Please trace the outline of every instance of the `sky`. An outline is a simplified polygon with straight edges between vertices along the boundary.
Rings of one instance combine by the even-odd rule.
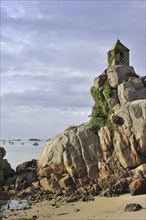
[[[146,32],[145,27],[145,21],[146,13],[145,0],[121,0],[93,1],[77,0],[72,1],[68,0],[64,1],[34,0],[19,0],[15,1],[11,0],[1,0],[1,103],[1,139],[6,139],[10,138],[15,139],[19,138],[24,139],[34,138],[47,139],[63,132],[67,127],[80,124],[88,121],[94,103],[90,93],[90,89],[93,84],[93,80],[107,68],[107,53],[118,38],[126,46],[130,49],[130,65],[134,67],[135,71],[138,75],[145,75],[145,36]]]

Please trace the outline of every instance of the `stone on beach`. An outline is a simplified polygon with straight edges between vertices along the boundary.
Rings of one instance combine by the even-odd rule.
[[[142,206],[139,204],[133,203],[131,204],[127,204],[124,210],[126,212],[133,212],[138,211],[142,209]]]

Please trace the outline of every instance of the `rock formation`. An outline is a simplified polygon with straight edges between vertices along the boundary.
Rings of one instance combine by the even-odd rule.
[[[61,175],[59,178],[59,183],[65,178],[71,178],[70,185],[60,185],[60,187],[66,189],[73,186],[77,189],[77,188],[88,184],[96,187],[105,192],[112,193],[122,193],[128,191],[129,184],[133,179],[137,169],[140,169],[146,177],[145,165],[146,167],[146,94],[146,77],[139,77],[135,72],[133,67],[122,65],[119,65],[110,67],[94,80],[94,86],[90,89],[95,102],[92,113],[90,122],[76,127],[72,127],[66,130],[61,134],[55,137],[46,144],[38,161],[39,174],[49,168],[54,172]]]
[[[6,154],[6,152],[4,148],[2,147],[0,147],[0,187],[4,184],[5,180],[14,173],[14,172],[7,160],[8,159],[4,159],[4,158]]]
[[[5,189],[17,191],[25,189],[24,193],[28,193],[31,187],[34,189],[43,189],[47,192],[55,193],[58,195],[74,192],[75,197],[68,198],[68,201],[76,201],[82,194],[82,200],[85,201],[92,195],[102,195],[109,196],[129,192],[133,195],[141,193],[145,193],[146,185],[146,77],[139,77],[135,72],[133,67],[129,65],[129,49],[125,48],[118,40],[108,55],[108,59],[109,66],[103,73],[94,79],[94,84],[91,88],[91,94],[95,102],[93,107],[90,121],[79,126],[73,126],[68,128],[61,134],[53,138],[46,143],[38,161],[32,161],[24,163],[18,166],[13,177],[8,178],[5,182]],[[3,164],[0,168],[0,181],[4,181],[5,174]],[[5,153],[1,148],[0,155],[0,163],[4,164],[3,157]],[[120,62],[121,65],[114,65]],[[51,199],[50,195],[47,196]],[[126,54],[124,59],[124,54]]]

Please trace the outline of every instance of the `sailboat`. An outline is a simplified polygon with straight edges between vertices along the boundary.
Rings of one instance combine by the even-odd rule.
[[[9,144],[14,145],[14,142],[10,140],[10,132],[9,135],[9,142],[8,140]]]
[[[14,145],[14,142],[10,140],[9,139],[9,144]]]

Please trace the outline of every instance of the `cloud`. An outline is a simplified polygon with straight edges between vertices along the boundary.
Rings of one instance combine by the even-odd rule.
[[[85,107],[89,107],[91,103],[89,93],[85,92],[87,91],[82,91],[83,89],[80,91],[74,87],[68,85],[68,86],[63,87],[63,85],[57,85],[52,88],[38,89],[30,90],[32,89],[30,89],[23,92],[12,92],[3,94],[1,98],[2,105],[9,107],[12,106],[16,106],[14,107],[21,106],[39,106],[53,108],[60,108],[64,107],[68,108]],[[87,101],[85,103],[84,99],[85,100]]]
[[[1,20],[1,41],[2,45],[1,60],[2,102],[3,123],[1,127],[5,127],[5,133],[9,128],[14,127],[15,135],[27,136],[30,132],[39,133],[47,135],[49,132],[53,135],[62,130],[67,126],[71,124],[78,124],[88,119],[88,115],[91,110],[93,103],[89,90],[93,83],[93,79],[103,71],[107,66],[107,52],[118,36],[130,50],[130,62],[135,68],[138,74],[144,74],[145,58],[145,53],[144,49],[145,41],[145,23],[144,18],[145,14],[143,2],[129,1],[83,1],[42,1],[25,1],[8,1],[2,1]]]
[[[36,107],[34,106],[33,108],[24,106],[18,107],[18,106],[15,108],[11,108],[12,114],[11,112],[11,116],[9,111],[5,111],[5,117],[1,117],[1,122],[2,130],[1,137],[6,138],[8,138],[9,134],[11,134],[11,138],[23,138],[28,139],[33,136],[33,137],[37,137],[43,139],[48,139],[61,132],[71,125],[78,125],[89,120],[88,116],[91,110],[89,107],[88,109],[82,108],[76,109],[71,111],[66,109],[64,111],[60,111],[60,109],[46,108]]]

